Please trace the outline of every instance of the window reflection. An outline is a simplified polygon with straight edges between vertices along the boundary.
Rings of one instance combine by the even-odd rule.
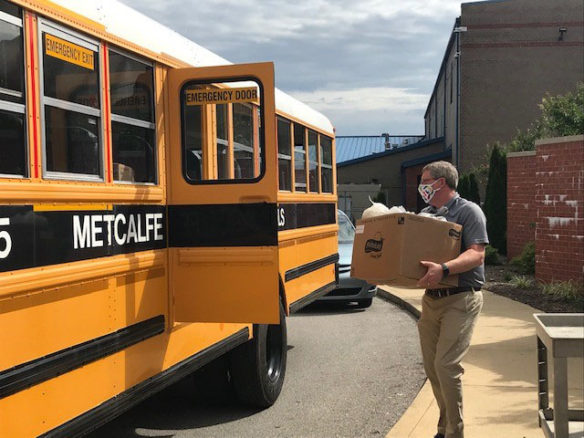
[[[216,111],[217,127],[216,131],[217,147],[217,175],[218,179],[229,179],[229,156],[228,133],[228,104],[218,104],[216,107]]]
[[[254,177],[253,152],[253,116],[251,107],[237,103],[233,105],[233,122],[234,144],[234,177],[237,179],[245,178],[250,179]]]
[[[114,180],[139,183],[156,183],[156,150],[153,95],[154,85],[153,67],[110,49],[109,54],[112,124],[112,148]]]
[[[202,115],[201,106],[185,106],[183,109],[183,142],[185,166],[185,171],[187,179],[191,181],[201,181],[203,177],[202,122]]]
[[[278,166],[279,188],[280,190],[291,191],[291,181],[292,177],[291,172],[291,143],[290,122],[278,118],[277,130],[278,128]]]
[[[154,121],[153,90],[153,67],[137,61],[125,56],[111,50],[109,55],[110,73],[111,107],[112,113],[136,119],[152,122]]]
[[[43,66],[43,113],[45,120],[44,144],[46,161],[45,165],[46,171],[62,174],[74,174],[76,178],[102,177],[101,120],[99,89],[99,54],[97,45],[60,31],[49,31],[49,25],[41,23],[42,34]]]
[[[24,99],[24,59],[22,26],[7,22],[0,17],[0,175],[15,176],[27,176],[26,139],[25,135],[26,129]],[[0,11],[21,19],[21,10],[16,6],[1,1]]]
[[[317,133],[309,130],[308,133],[308,151],[309,173],[309,191],[315,193],[319,191],[318,174],[317,148],[317,144],[318,138]]]
[[[47,169],[56,172],[66,172],[80,174],[97,175],[100,169],[99,134],[98,118],[79,113],[46,106],[45,110],[46,144],[46,155]]]
[[[295,190],[297,191],[306,192],[306,167],[305,169],[306,161],[304,129],[302,125],[294,124],[294,149],[295,171]]]
[[[93,52],[93,56],[91,67],[78,65],[56,57],[52,56],[47,53],[47,42],[56,37],[50,34],[43,32],[43,55],[44,95],[50,97],[94,108],[100,108],[99,91],[99,78],[98,74],[99,68],[97,52]],[[73,47],[80,46],[72,42],[67,42]]]
[[[320,136],[321,172],[321,176],[322,192],[333,193],[333,179],[332,156],[332,140],[328,137],[324,136]]]

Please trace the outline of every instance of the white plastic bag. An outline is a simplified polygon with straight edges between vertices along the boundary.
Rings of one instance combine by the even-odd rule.
[[[389,214],[390,210],[383,204],[381,203],[373,202],[370,197],[369,199],[372,204],[371,206],[364,210],[364,211],[362,215],[362,219],[366,219],[378,216]]]

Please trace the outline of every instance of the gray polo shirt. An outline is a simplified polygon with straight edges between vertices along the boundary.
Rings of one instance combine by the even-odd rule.
[[[444,216],[447,221],[456,223],[462,225],[462,230],[461,253],[467,250],[470,245],[475,244],[489,244],[486,226],[486,218],[482,210],[477,204],[460,197],[457,192],[454,198],[438,210],[432,206],[426,207],[423,212]],[[484,264],[458,275],[459,286],[480,287],[484,284],[485,279],[484,272]]]

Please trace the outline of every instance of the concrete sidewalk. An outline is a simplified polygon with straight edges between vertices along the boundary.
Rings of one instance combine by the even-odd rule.
[[[470,349],[463,363],[465,370],[463,378],[465,434],[469,438],[494,437],[541,438],[545,435],[538,425],[537,372],[537,357],[534,313],[543,313],[529,306],[483,290],[484,306],[475,329]],[[432,438],[436,432],[438,409],[433,396],[430,384],[426,381],[413,403],[387,435],[387,438]],[[383,286],[379,288],[378,296],[396,303],[418,317],[421,311],[422,290]],[[584,368],[582,359],[569,359],[569,406],[573,409],[581,409],[584,404]],[[550,407],[554,396],[550,393]],[[578,433],[572,436],[584,437]]]

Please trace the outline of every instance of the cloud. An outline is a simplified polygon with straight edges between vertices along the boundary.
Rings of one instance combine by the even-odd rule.
[[[121,0],[126,3],[234,63],[274,61],[276,71],[276,85],[282,90],[317,108],[333,120],[337,117],[337,128],[351,134],[366,125],[376,134],[394,120],[423,132],[423,116],[455,19],[460,13],[460,0],[363,0],[357,2],[353,0],[262,0],[260,6],[256,0],[165,0]],[[353,123],[362,116],[355,111],[368,115],[367,121],[377,120],[381,125],[376,127],[369,123]],[[342,116],[348,111],[353,111],[353,117]]]
[[[363,88],[346,90],[322,90],[320,89],[309,92],[292,92],[292,96],[319,110],[324,112],[336,109],[340,107],[352,112],[365,111],[402,110],[407,111],[425,109],[427,104],[427,98],[426,94],[412,93],[405,89],[382,87]]]
[[[427,95],[400,88],[378,87],[368,87],[359,89],[341,90],[325,90],[319,89],[309,92],[293,92],[291,95],[327,115],[337,128],[337,135],[374,135],[389,131],[394,135],[402,134],[415,135],[423,134],[423,117],[427,104]],[[350,131],[346,128],[349,123],[353,126]]]

